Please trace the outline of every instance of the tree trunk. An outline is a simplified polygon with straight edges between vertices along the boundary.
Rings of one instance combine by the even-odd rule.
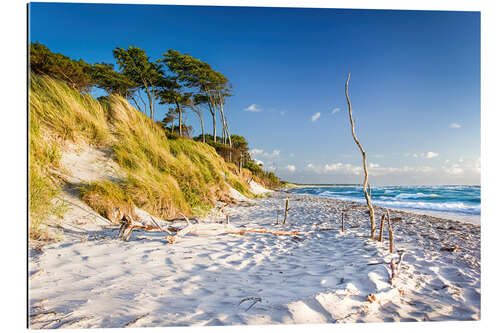
[[[148,87],[149,86],[145,86],[145,88],[148,99],[150,111],[150,117],[153,121],[154,119],[153,100],[153,97]]]
[[[178,102],[176,102],[177,107],[179,116],[179,137],[180,137],[184,136],[182,134],[182,110]]]
[[[130,98],[134,103],[138,111],[142,113],[142,111],[139,106],[136,100],[133,96],[133,94]]]
[[[367,192],[368,177],[368,173],[366,161],[366,154],[355,133],[353,117],[352,116],[351,104],[350,99],[348,93],[348,86],[350,78],[350,72],[348,75],[345,86],[345,95],[347,100],[348,106],[349,115],[351,127],[351,132],[354,140],[360,150],[362,155],[364,175],[363,188],[364,195],[369,209],[370,220],[371,234],[371,238],[375,238],[375,217],[374,210],[373,206],[371,202],[371,195]]]
[[[202,111],[200,109],[200,115],[199,113],[200,119],[202,134],[203,143],[207,142],[205,140],[204,124],[203,119]]]

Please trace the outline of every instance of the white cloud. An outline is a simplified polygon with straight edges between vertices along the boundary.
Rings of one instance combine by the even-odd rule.
[[[289,156],[290,157],[295,157],[295,154],[294,153],[290,153]]]
[[[464,173],[464,169],[458,164],[454,164],[450,167],[444,167],[443,169],[447,174],[457,176],[455,175],[460,175]]]
[[[363,168],[360,166],[350,165],[352,164],[339,162],[337,163],[326,164],[322,166],[317,166],[310,163],[306,166],[313,171],[318,174],[330,174],[349,175],[353,175],[358,176],[363,175]],[[370,163],[368,166],[370,175],[375,176],[380,176],[392,174],[407,174],[426,173],[431,173],[434,169],[428,166],[412,167],[405,166],[403,167],[383,167],[378,164],[374,163]]]
[[[333,108],[331,112],[331,114],[334,114],[340,111],[340,108]]]
[[[251,149],[250,152],[251,156],[255,156],[263,153],[263,150],[261,149]]]
[[[273,157],[278,157],[280,155],[280,151],[278,150],[273,150],[272,153],[265,152],[262,154],[263,156],[272,158]]]
[[[425,158],[429,159],[434,158],[438,156],[439,156],[439,154],[431,151],[429,153],[428,151],[425,155],[424,154]]]
[[[425,158],[429,159],[434,158],[438,156],[439,156],[439,154],[435,152],[429,151],[431,152],[416,154],[418,153],[414,153],[410,155],[414,158]],[[409,155],[411,154],[407,153],[403,156],[411,156]]]
[[[296,169],[295,165],[287,165],[285,168],[288,170],[293,173],[293,171],[294,173]]]
[[[321,113],[319,112],[317,112],[311,117],[311,121],[314,122],[321,116]]]
[[[259,105],[255,104],[251,104],[250,106],[245,109],[244,110],[244,111],[253,112],[258,112],[262,111]]]
[[[449,126],[452,128],[459,129],[457,128],[461,128],[461,125],[457,123],[451,123]]]

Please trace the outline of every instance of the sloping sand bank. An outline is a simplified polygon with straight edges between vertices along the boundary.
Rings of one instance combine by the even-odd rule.
[[[478,320],[480,315],[480,226],[390,210],[393,221],[396,249],[407,250],[399,274],[391,288],[389,262],[398,255],[389,253],[387,240],[381,243],[368,239],[368,218],[364,206],[323,198],[274,192],[268,197],[228,208],[231,223],[236,227],[308,231],[313,233],[296,236],[278,236],[256,233],[242,235],[226,234],[214,236],[187,235],[169,245],[159,233],[135,232],[127,243],[116,239],[117,229],[100,227],[67,241],[45,246],[41,251],[31,250],[29,261],[29,295],[31,328],[69,328],[254,324],[448,320]],[[276,225],[277,217],[282,222],[285,196],[290,198],[290,209],[286,226]],[[343,234],[340,230],[341,208],[350,208],[345,221],[346,229]],[[223,221],[222,217],[211,216],[200,223]],[[365,297],[370,294],[377,294],[377,301],[371,304]]]

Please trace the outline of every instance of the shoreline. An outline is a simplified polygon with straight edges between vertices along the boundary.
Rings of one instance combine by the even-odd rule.
[[[391,267],[385,264],[398,259],[399,255],[388,251],[387,231],[383,243],[367,238],[369,230],[365,204],[349,203],[344,232],[340,230],[341,211],[347,205],[344,201],[309,195],[271,192],[269,196],[259,199],[249,199],[224,209],[230,217],[231,228],[241,229],[299,231],[296,236],[255,233],[237,234],[186,234],[170,245],[162,234],[143,231],[134,232],[128,242],[116,239],[117,228],[81,225],[94,231],[77,234],[83,237],[46,245],[39,251],[30,251],[29,262],[30,314],[34,314],[30,328],[158,327],[204,325],[245,325],[442,320],[478,320],[480,316],[481,282],[480,277],[480,226],[390,209],[396,250],[405,250],[405,255],[398,277],[391,284]],[[224,216],[215,214],[199,219],[198,227],[223,225]],[[289,198],[290,209],[286,225],[277,222],[282,221],[285,198]],[[368,301],[368,295],[374,295],[376,302]],[[47,315],[35,316],[42,308]],[[384,211],[376,206],[376,212],[379,216]],[[185,226],[185,222],[177,222],[177,226]]]
[[[374,204],[374,207],[377,207],[397,211],[402,211],[410,213],[417,214],[425,216],[430,216],[450,220],[456,221],[462,223],[469,223],[477,225],[481,225],[481,215],[465,214],[456,212],[442,211],[421,209],[403,208],[396,208],[388,206],[382,206]],[[305,193],[295,193],[290,190],[285,188],[280,190],[280,192],[294,194],[307,195],[335,200],[342,201],[340,202],[354,203],[363,205],[364,201],[359,201],[343,199],[334,198],[325,196],[316,195]],[[317,186],[312,186],[302,186],[305,187],[326,187],[331,185]]]

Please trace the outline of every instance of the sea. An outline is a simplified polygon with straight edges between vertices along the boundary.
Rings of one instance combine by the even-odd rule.
[[[435,212],[437,216],[454,215],[458,216],[471,217],[472,220],[478,221],[481,213],[481,186],[446,185],[444,186],[377,186],[371,188],[372,198],[372,203],[378,206],[419,212]],[[307,194],[343,200],[363,203],[366,202],[363,193],[363,187],[359,185],[313,185],[292,189],[291,192],[296,193]]]

